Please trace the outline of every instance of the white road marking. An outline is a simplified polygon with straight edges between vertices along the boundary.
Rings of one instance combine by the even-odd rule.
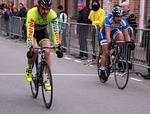
[[[72,59],[66,56],[67,57],[63,57],[65,58],[63,59],[70,60]]]
[[[83,61],[75,60],[74,59],[75,62],[80,63]]]
[[[144,81],[139,79],[133,78],[129,78],[132,80],[140,82],[142,82]]]

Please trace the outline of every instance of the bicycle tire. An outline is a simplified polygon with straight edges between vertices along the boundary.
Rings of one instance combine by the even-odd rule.
[[[100,75],[101,71],[100,66],[101,68],[101,58],[103,54],[103,51],[100,51],[97,59],[97,68],[99,80],[103,83],[104,83],[108,80],[105,80],[101,79]],[[109,78],[110,72],[110,66],[109,68],[110,62],[110,57],[108,55],[108,59],[106,65],[107,79]]]
[[[51,107],[53,98],[53,87],[52,76],[50,68],[48,63],[47,62],[46,60],[42,66],[41,70],[41,74],[43,78],[42,91],[43,98],[45,105],[48,109]],[[51,85],[51,90],[46,90],[45,85],[45,83],[44,74],[47,73],[49,77],[50,87]]]
[[[34,98],[37,98],[39,89],[38,79],[37,74],[37,62],[38,64],[37,59],[33,66],[32,72],[33,76],[32,77],[32,82],[31,80],[30,84],[32,95]]]
[[[123,90],[127,85],[129,77],[129,72],[128,63],[127,59],[125,62],[123,59],[120,58],[123,56],[119,55],[121,56],[117,56],[115,62],[116,60],[115,65],[115,69],[114,73],[115,77],[114,76],[116,84],[119,89]],[[122,67],[119,66],[119,64],[122,64]],[[127,64],[124,64],[125,63]]]

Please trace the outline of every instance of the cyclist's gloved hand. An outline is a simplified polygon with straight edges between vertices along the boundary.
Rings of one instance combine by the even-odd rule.
[[[62,58],[63,57],[63,53],[60,45],[59,43],[58,50],[56,52],[58,58]]]
[[[128,46],[130,50],[134,50],[135,48],[135,46],[134,41],[133,43],[129,43]]]
[[[111,50],[112,48],[112,43],[111,41],[108,45],[108,50]]]
[[[27,57],[30,59],[33,57],[34,53],[35,52],[30,49],[33,47],[32,45],[27,53]]]

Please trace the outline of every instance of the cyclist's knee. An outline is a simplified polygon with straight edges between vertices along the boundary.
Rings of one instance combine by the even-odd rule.
[[[38,52],[38,49],[34,49],[34,56],[37,56]]]
[[[105,50],[103,53],[103,54],[106,58],[109,54],[109,50]]]
[[[45,51],[45,55],[48,56],[50,56],[50,49],[46,49]]]

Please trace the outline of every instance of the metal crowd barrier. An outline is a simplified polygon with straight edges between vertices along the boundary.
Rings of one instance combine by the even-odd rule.
[[[134,56],[134,62],[133,64],[138,66],[146,68],[150,68],[149,64],[150,66],[150,29],[141,29],[137,28],[136,31],[135,43],[136,47],[135,45]]]
[[[97,26],[93,25],[79,23],[75,23],[71,22],[72,23],[67,23],[59,22],[59,33],[61,41],[62,46],[68,50],[66,51],[70,54],[77,52],[78,54],[81,52],[87,53],[89,55],[93,55],[97,56],[99,49],[99,39],[98,35]],[[129,32],[131,39],[135,41],[135,50],[131,53],[129,62],[133,64],[134,65],[139,66],[145,68],[150,68],[150,29],[141,29],[137,28],[134,32],[130,26],[129,31]],[[4,31],[14,35],[21,36],[22,38],[22,25],[24,24],[25,18],[16,17],[14,16],[10,17],[8,21],[5,20],[3,15],[0,15],[0,31]],[[89,50],[84,51],[80,49],[80,45],[83,44],[84,46],[84,43],[79,39],[79,35],[81,35],[83,33],[86,39],[82,39],[86,42],[87,42],[87,49]],[[51,29],[51,25],[50,23],[47,27],[49,32],[51,42],[53,42],[52,34]],[[95,37],[95,39],[91,39],[94,37]],[[65,40],[64,38],[65,36]],[[94,43],[94,47],[93,45]]]
[[[69,46],[70,32],[69,34],[70,28],[70,24],[68,23],[60,22],[58,23],[59,25],[59,32],[61,47],[62,45],[64,49],[65,47],[66,51],[67,49],[69,53]],[[50,40],[53,44],[53,36],[51,30],[52,26],[51,28],[51,24],[48,24],[47,28],[49,35]]]
[[[75,23],[71,22],[70,25],[70,34],[69,49],[72,50],[79,52],[88,53],[86,54],[94,55],[96,56],[98,52],[99,48],[99,40],[98,36],[97,27],[96,25],[92,25],[80,23]],[[87,47],[88,48],[84,49],[84,51],[80,48],[82,48],[81,46],[83,45],[87,45]]]
[[[22,29],[23,21],[26,19],[24,18],[19,17],[15,16],[12,16],[10,17],[6,20],[2,14],[0,17],[0,31],[5,31],[5,32],[10,34],[13,35],[19,36],[22,37]]]

